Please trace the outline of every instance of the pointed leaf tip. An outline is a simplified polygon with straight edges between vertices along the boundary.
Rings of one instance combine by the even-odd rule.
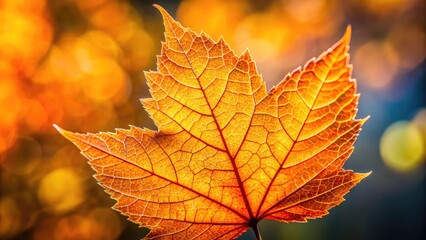
[[[164,8],[157,4],[153,4],[153,6],[159,10],[162,15],[164,21],[168,20],[173,19],[170,15]]]
[[[165,11],[164,8],[157,4],[153,4],[153,6],[159,10],[161,13],[161,11]]]
[[[367,115],[369,116],[362,118],[364,119],[359,120],[361,121],[361,125],[363,125],[366,121],[370,119],[370,115]]]
[[[345,32],[341,40],[341,41],[343,44],[344,45],[349,45],[351,39],[352,29],[351,25],[349,23],[349,26],[348,24]]]
[[[63,129],[57,125],[55,124],[53,124],[53,126],[62,136],[71,141],[72,141],[74,133],[71,132]]]
[[[61,132],[62,128],[61,129],[58,125],[54,124],[53,123],[53,127],[59,132]]]
[[[175,31],[172,29],[181,28],[182,28],[182,26],[162,7],[156,4],[153,4],[153,6],[157,8],[160,12],[163,18],[163,20],[165,28],[165,34],[166,36],[170,34]]]
[[[61,135],[65,136],[65,135],[68,131],[65,130],[58,126],[59,125],[53,124],[53,126]]]
[[[345,35],[348,35],[350,37],[352,32],[352,28],[351,24],[348,24],[345,32]]]

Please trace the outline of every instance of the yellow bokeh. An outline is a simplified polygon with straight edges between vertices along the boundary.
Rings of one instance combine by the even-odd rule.
[[[24,12],[42,13],[46,5],[46,0],[34,0],[30,1],[26,0],[4,0],[3,2],[2,0],[3,7],[6,9],[16,10]]]
[[[38,188],[38,195],[40,200],[45,206],[47,211],[51,211],[56,213],[60,213],[67,212],[73,209],[83,202],[86,197],[86,195],[84,187],[80,177],[70,168],[62,168],[53,171],[45,175],[41,181]]]
[[[0,36],[1,58],[9,59],[15,63],[25,75],[30,75],[36,66],[37,61],[43,56],[49,47],[52,39],[52,30],[49,22],[44,17],[37,14],[27,13],[14,9],[5,10],[0,8],[0,18],[2,22]]]
[[[380,143],[380,151],[382,158],[386,165],[396,171],[405,172],[415,169],[424,161],[426,148],[425,147],[426,143],[419,128],[411,122],[400,121],[389,126],[383,134]]]
[[[233,39],[234,32],[249,10],[249,7],[247,1],[236,1],[218,0],[214,1],[192,0],[187,0],[181,2],[177,11],[177,18],[185,25],[197,32],[203,31],[213,38],[214,40],[218,40],[221,36],[225,38],[227,42],[230,42],[231,46],[235,46]],[[207,9],[210,11],[199,11],[199,9]],[[210,19],[207,21],[201,19],[203,19]]]

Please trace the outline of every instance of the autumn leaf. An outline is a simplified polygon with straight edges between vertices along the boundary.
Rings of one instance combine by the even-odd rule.
[[[285,222],[301,222],[326,215],[329,209],[341,203],[346,193],[368,175],[341,169],[353,150],[353,144],[365,120],[355,120],[359,96],[356,92],[356,83],[351,77],[348,52],[350,36],[350,27],[339,42],[316,59],[312,59],[302,68],[298,68],[268,92],[248,51],[237,57],[222,38],[215,42],[204,33],[197,34],[174,21],[163,8],[156,6],[163,15],[165,26],[165,41],[157,61],[158,71],[145,73],[152,97],[141,101],[158,127],[158,132],[131,126],[129,130],[117,129],[116,133],[80,134],[63,130],[57,127],[58,131],[77,146],[88,159],[89,163],[96,172],[95,178],[117,202],[114,208],[141,226],[152,229],[146,239],[234,239],[252,227],[259,240],[258,222],[264,218]]]

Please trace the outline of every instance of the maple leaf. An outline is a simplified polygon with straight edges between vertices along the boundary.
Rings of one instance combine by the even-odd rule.
[[[367,175],[341,169],[353,150],[353,144],[365,120],[355,120],[359,96],[356,92],[356,83],[351,77],[348,52],[350,35],[350,27],[339,42],[316,59],[312,59],[302,68],[298,68],[267,93],[265,85],[248,51],[237,57],[223,39],[215,42],[203,32],[199,35],[188,29],[184,28],[161,7],[157,6],[163,16],[165,25],[165,41],[157,60],[158,72],[145,72],[152,98],[142,100],[143,105],[159,128],[158,132],[131,126],[129,130],[117,129],[115,133],[82,134],[69,132],[57,127],[58,131],[77,146],[88,159],[89,163],[96,172],[95,177],[117,203],[114,208],[140,225],[152,229],[145,239],[234,239],[252,227],[259,240],[258,222],[264,218],[286,222],[301,222],[326,215],[329,209],[341,203],[345,194]]]

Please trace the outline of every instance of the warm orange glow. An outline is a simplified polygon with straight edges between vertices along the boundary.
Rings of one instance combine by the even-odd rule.
[[[81,126],[110,126],[116,119],[115,107],[126,104],[132,89],[132,78],[129,74],[140,73],[141,68],[150,64],[150,59],[155,55],[151,37],[145,33],[143,22],[127,2],[111,0],[82,1],[58,3],[52,7],[75,5],[82,10],[85,17],[93,24],[84,32],[65,31],[55,36],[55,41],[52,46],[54,16],[50,16],[45,0],[35,0],[30,3],[20,0],[12,1],[6,0],[0,7],[1,30],[0,43],[0,106],[2,113],[0,120],[0,131],[2,135],[0,142],[0,154],[8,150],[17,140],[18,135],[52,132],[51,124],[64,121],[91,122]],[[102,13],[108,15],[109,21],[100,20],[95,17]],[[97,118],[99,122],[92,121]]]
[[[15,143],[17,136],[16,130],[14,126],[11,126],[7,128],[0,128],[0,133],[2,137],[0,139],[0,153],[6,152],[6,150],[7,150]]]
[[[119,129],[116,133],[78,134],[57,128],[59,132],[76,145],[89,160],[90,165],[97,173],[95,177],[116,202],[115,208],[131,220],[152,230],[147,237],[157,237],[165,234],[177,239],[190,238],[209,239],[213,236],[236,237],[252,226],[251,222],[270,219],[288,222],[298,222],[327,215],[329,209],[341,203],[344,195],[367,175],[343,170],[343,165],[353,150],[352,146],[365,120],[355,120],[357,99],[355,82],[351,80],[347,51],[351,33],[350,28],[340,41],[316,60],[310,60],[305,66],[294,71],[268,93],[248,51],[237,57],[223,40],[215,42],[204,34],[198,35],[182,26],[170,17],[164,9],[158,7],[164,18],[166,40],[157,62],[158,71],[145,73],[152,97],[141,101],[159,128],[159,132],[133,127],[129,130]]]
[[[325,0],[309,0],[301,1],[295,0],[291,0],[287,2],[289,3],[284,4],[284,6],[289,14],[291,15],[291,17],[298,21],[303,22],[308,22],[314,21],[319,18],[321,17],[322,11],[327,3]]]
[[[183,24],[189,26],[193,29],[198,32],[202,31],[208,33],[214,40],[218,39],[222,36],[229,41],[233,41],[233,36],[235,30],[243,19],[245,14],[247,14],[249,7],[246,0],[240,1],[234,1],[220,0],[214,1],[192,0],[186,0],[181,3],[177,11],[177,17]],[[199,9],[207,9],[210,11],[199,11]],[[209,19],[209,22],[204,20]]]
[[[11,60],[17,64],[25,74],[29,75],[34,71],[35,65],[40,58],[46,51],[50,45],[52,34],[50,25],[43,17],[34,14],[21,12],[22,11],[0,9],[0,19],[2,19],[2,27],[0,39],[1,57]]]
[[[0,82],[0,106],[4,113],[0,119],[0,128],[6,128],[12,125],[20,119],[20,114],[23,103],[21,99],[23,94],[20,90],[16,85],[16,79],[9,77],[11,78],[1,79]],[[8,100],[15,98],[17,99],[14,101],[10,101]],[[9,76],[4,76],[7,77]]]
[[[21,109],[23,106],[22,94],[20,90],[16,85],[16,79],[12,76],[4,75],[6,76],[0,76],[0,109],[2,109],[2,115],[0,118],[0,132],[2,137],[0,139],[0,154],[8,149],[12,146],[16,139],[17,135],[16,131],[17,125],[21,118]],[[9,101],[14,98],[16,100]]]
[[[35,100],[28,100],[25,104],[26,109],[25,110],[25,116],[27,116],[24,120],[26,124],[26,125],[30,131],[36,132],[40,130],[45,126],[47,125],[48,119],[48,115],[45,108],[44,107],[39,101]]]
[[[342,12],[336,9],[338,5],[333,1],[273,1],[263,9],[253,9],[248,1],[214,1],[188,0],[181,3],[177,12],[177,17],[181,22],[197,32],[201,31],[205,32],[215,40],[223,36],[238,55],[248,48],[255,59],[258,67],[262,70],[263,76],[268,79],[271,85],[278,83],[283,78],[277,78],[277,76],[301,64],[311,55],[307,55],[308,51],[312,50],[311,41],[334,34],[336,30],[342,21]],[[209,11],[199,11],[199,9],[209,9]],[[238,44],[243,42],[247,44]]]
[[[46,0],[34,0],[30,1],[24,0],[5,0],[3,1],[2,2],[2,6],[4,9],[15,10],[24,12],[28,12],[39,13],[43,12],[44,8],[46,5]]]

